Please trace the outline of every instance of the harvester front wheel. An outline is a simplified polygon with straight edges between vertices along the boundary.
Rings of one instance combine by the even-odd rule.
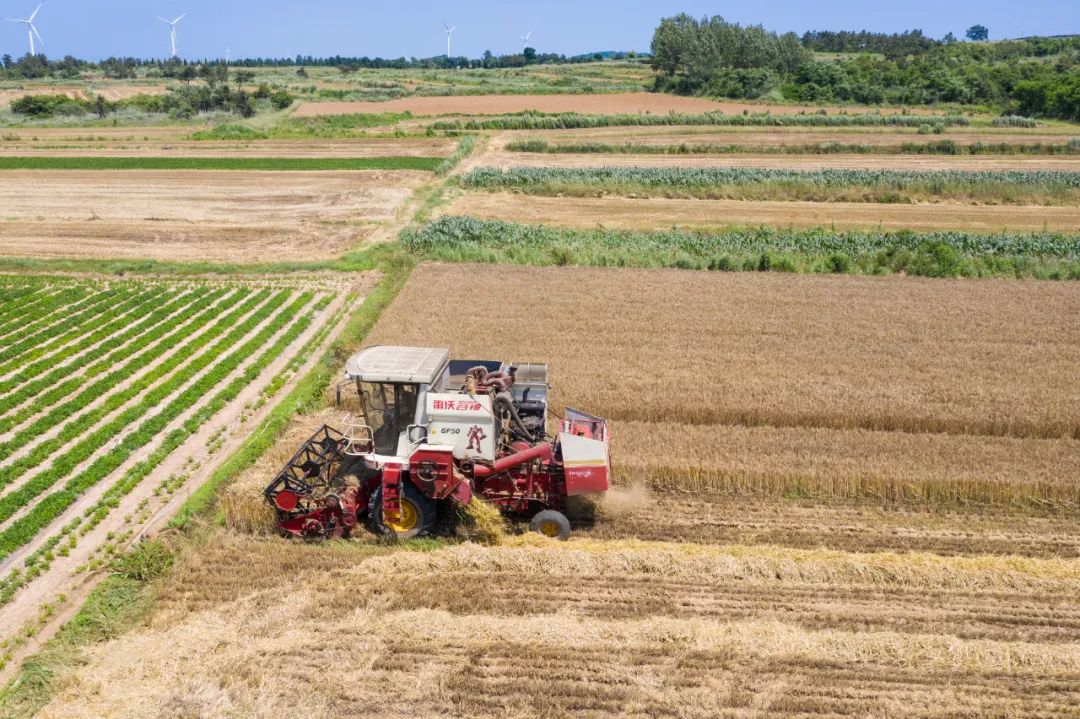
[[[402,490],[400,500],[401,510],[398,518],[384,520],[382,508],[382,488],[378,488],[372,493],[368,508],[368,516],[373,531],[379,534],[395,534],[398,539],[409,539],[429,533],[435,522],[437,509],[434,501],[426,497],[408,480],[402,482]]]
[[[571,531],[570,523],[566,516],[556,510],[544,510],[534,515],[530,526],[531,530],[545,536],[565,541],[569,538]]]

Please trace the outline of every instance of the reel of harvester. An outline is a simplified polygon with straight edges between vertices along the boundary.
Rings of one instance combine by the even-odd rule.
[[[348,441],[339,431],[325,425],[303,444],[277,476],[264,490],[265,498],[278,514],[278,528],[284,533],[312,540],[318,540],[335,537],[347,537],[355,525],[358,500],[356,488],[347,486],[343,478],[349,458],[346,452]]]

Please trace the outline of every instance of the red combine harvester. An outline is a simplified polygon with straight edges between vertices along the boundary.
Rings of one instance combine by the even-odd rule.
[[[568,408],[555,436],[547,435],[549,389],[546,365],[450,360],[448,349],[378,346],[364,350],[347,361],[345,380],[337,386],[340,406],[343,390],[356,391],[360,411],[346,416],[341,430],[325,426],[303,445],[263,493],[277,514],[281,532],[312,540],[347,536],[362,521],[373,531],[411,538],[431,531],[446,504],[467,505],[475,495],[510,516],[531,518],[531,529],[564,540],[571,530],[564,512],[568,496],[602,493],[610,487],[609,429],[605,420]]]

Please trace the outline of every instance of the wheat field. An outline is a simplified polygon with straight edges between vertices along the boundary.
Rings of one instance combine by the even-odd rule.
[[[1080,501],[1080,292],[1066,283],[982,280],[970,281],[700,273],[659,270],[491,267],[423,264],[377,326],[369,342],[450,346],[453,356],[549,362],[557,408],[572,404],[614,422],[613,460],[620,479],[660,487],[727,493],[854,498],[931,504],[939,502],[1076,509]],[[417,307],[436,307],[432,322],[417,322]]]

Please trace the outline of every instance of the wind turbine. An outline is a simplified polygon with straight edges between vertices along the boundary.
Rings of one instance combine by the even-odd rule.
[[[451,40],[452,34],[460,26],[454,25],[456,26],[451,27],[443,20],[443,24],[447,34],[447,58],[451,58]]]
[[[533,30],[530,30],[527,34],[520,37],[523,42],[523,52],[528,48],[528,44],[532,34],[533,34]]]
[[[28,19],[5,18],[10,21],[25,24],[27,27],[29,42],[29,51],[31,56],[35,56],[36,52],[34,39],[35,35],[42,46],[46,45],[45,44],[36,27],[33,22],[44,3],[38,5],[34,12]]]
[[[155,17],[170,26],[171,52],[171,58],[175,59],[177,56],[177,42],[176,25],[186,16],[186,12],[173,20],[169,20],[160,16]]]

